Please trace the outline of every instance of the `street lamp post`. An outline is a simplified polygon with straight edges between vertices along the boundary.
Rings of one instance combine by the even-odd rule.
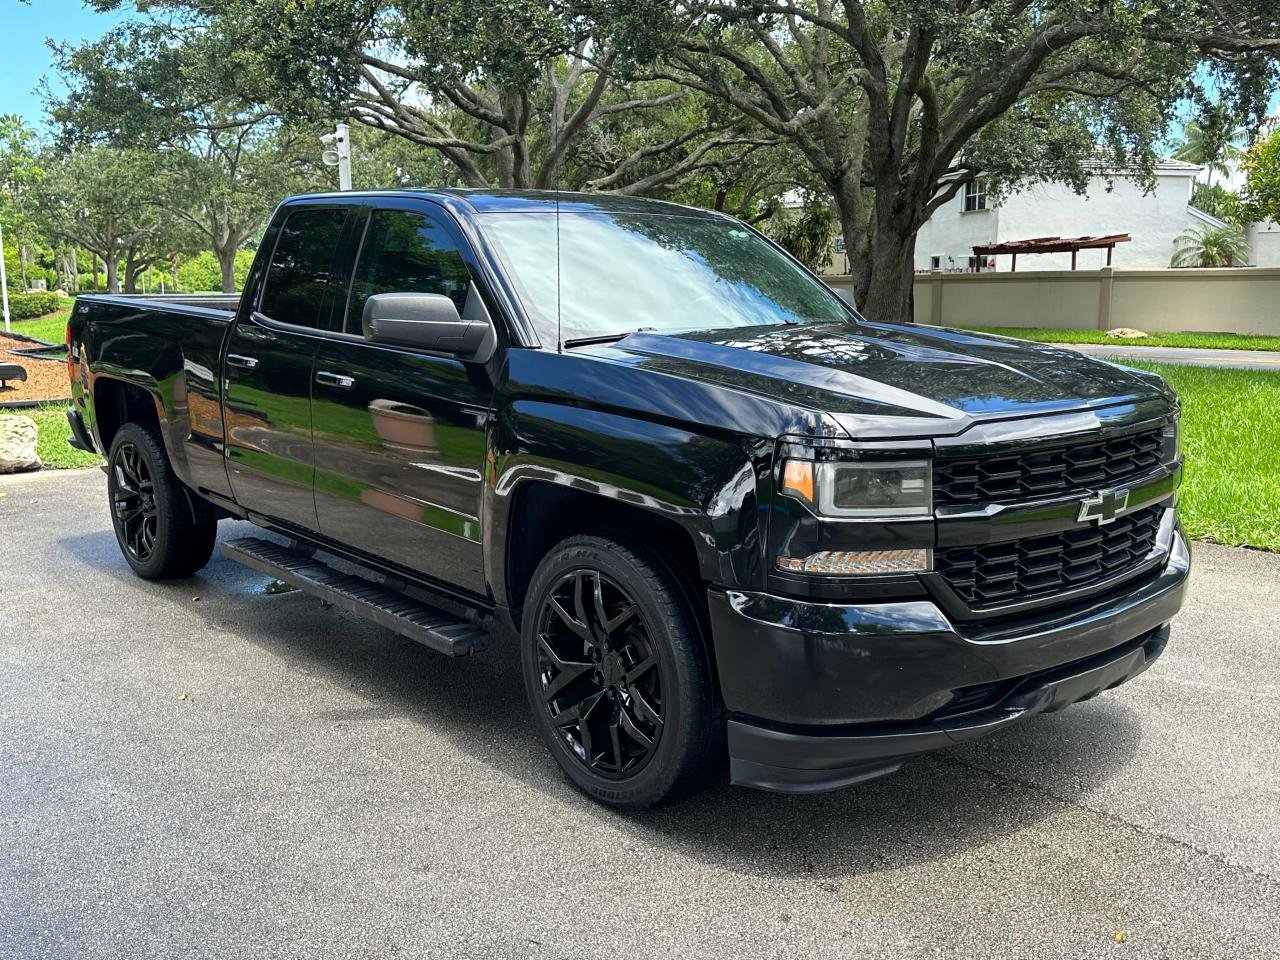
[[[346,123],[338,123],[335,133],[323,135],[320,140],[327,146],[322,155],[322,160],[327,166],[338,166],[340,191],[352,191],[351,158],[349,127]]]
[[[4,329],[6,333],[10,332],[10,317],[9,302],[7,292],[7,279],[4,256],[3,227],[0,223],[0,300],[2,307]]]

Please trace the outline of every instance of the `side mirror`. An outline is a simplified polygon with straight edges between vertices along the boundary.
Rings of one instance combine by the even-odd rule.
[[[472,285],[461,316],[449,296],[427,293],[383,293],[370,296],[365,304],[362,317],[362,329],[365,338],[374,343],[408,347],[453,355],[466,361],[485,362],[490,358],[496,345],[496,337],[492,323],[482,301]]]

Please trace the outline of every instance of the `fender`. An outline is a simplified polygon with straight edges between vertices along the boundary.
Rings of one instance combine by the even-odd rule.
[[[100,379],[122,382],[142,390],[152,398],[164,447],[177,477],[192,489],[226,495],[230,493],[222,451],[223,430],[218,365],[221,346],[229,326],[229,312],[182,304],[167,304],[163,315],[123,297],[91,297],[77,303],[73,316],[72,335],[81,346],[82,381],[72,386],[81,388],[88,424],[98,445],[104,448],[95,402]],[[174,311],[190,321],[175,330]]]
[[[152,399],[162,440],[175,474],[185,482],[189,482],[189,472],[182,434],[175,429],[175,419],[186,417],[187,405],[182,375],[182,353],[176,342],[155,336],[123,331],[110,339],[112,353],[117,359],[126,351],[137,363],[127,365],[107,360],[100,353],[100,345],[91,338],[85,344],[91,350],[86,402],[96,442],[105,453],[107,446],[99,429],[101,418],[97,406],[100,388],[104,381],[124,383],[143,391]],[[144,359],[137,355],[144,352],[148,355]]]
[[[677,524],[690,537],[703,579],[721,585],[760,586],[762,545],[757,476],[768,476],[773,448],[738,438],[719,438],[682,427],[634,418],[612,412],[538,401],[519,401],[503,409],[497,420],[492,457],[485,490],[485,571],[497,602],[509,606],[513,602],[507,579],[511,551],[520,549],[510,532],[516,494],[528,483],[545,483],[582,492],[660,516]]]

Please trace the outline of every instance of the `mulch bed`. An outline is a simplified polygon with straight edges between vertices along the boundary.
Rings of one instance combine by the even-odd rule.
[[[70,388],[65,363],[60,359],[41,359],[13,353],[14,350],[31,349],[35,345],[29,341],[7,336],[0,332],[0,362],[18,364],[26,370],[28,379],[24,382],[8,381],[7,387],[0,387],[0,407],[8,404],[47,400],[53,401],[65,398],[70,394]]]

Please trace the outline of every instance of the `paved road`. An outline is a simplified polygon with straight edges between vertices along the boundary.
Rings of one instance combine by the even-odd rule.
[[[1121,360],[1127,358],[1186,365],[1198,366],[1280,371],[1280,351],[1261,351],[1156,347],[1124,344],[1120,342],[1114,344],[1055,344],[1060,347],[1076,350],[1093,356]]]
[[[0,822],[0,958],[277,957],[964,957],[1274,957],[1280,940],[1280,645],[1275,625],[1280,556],[1200,546],[1192,600],[1161,663],[1130,686],[987,741],[915,762],[894,776],[840,793],[791,799],[721,787],[694,802],[636,817],[597,808],[566,785],[530,729],[514,655],[507,651],[451,662],[299,594],[266,595],[262,577],[220,559],[191,581],[157,586],[131,578],[106,524],[100,472],[0,478]]]

